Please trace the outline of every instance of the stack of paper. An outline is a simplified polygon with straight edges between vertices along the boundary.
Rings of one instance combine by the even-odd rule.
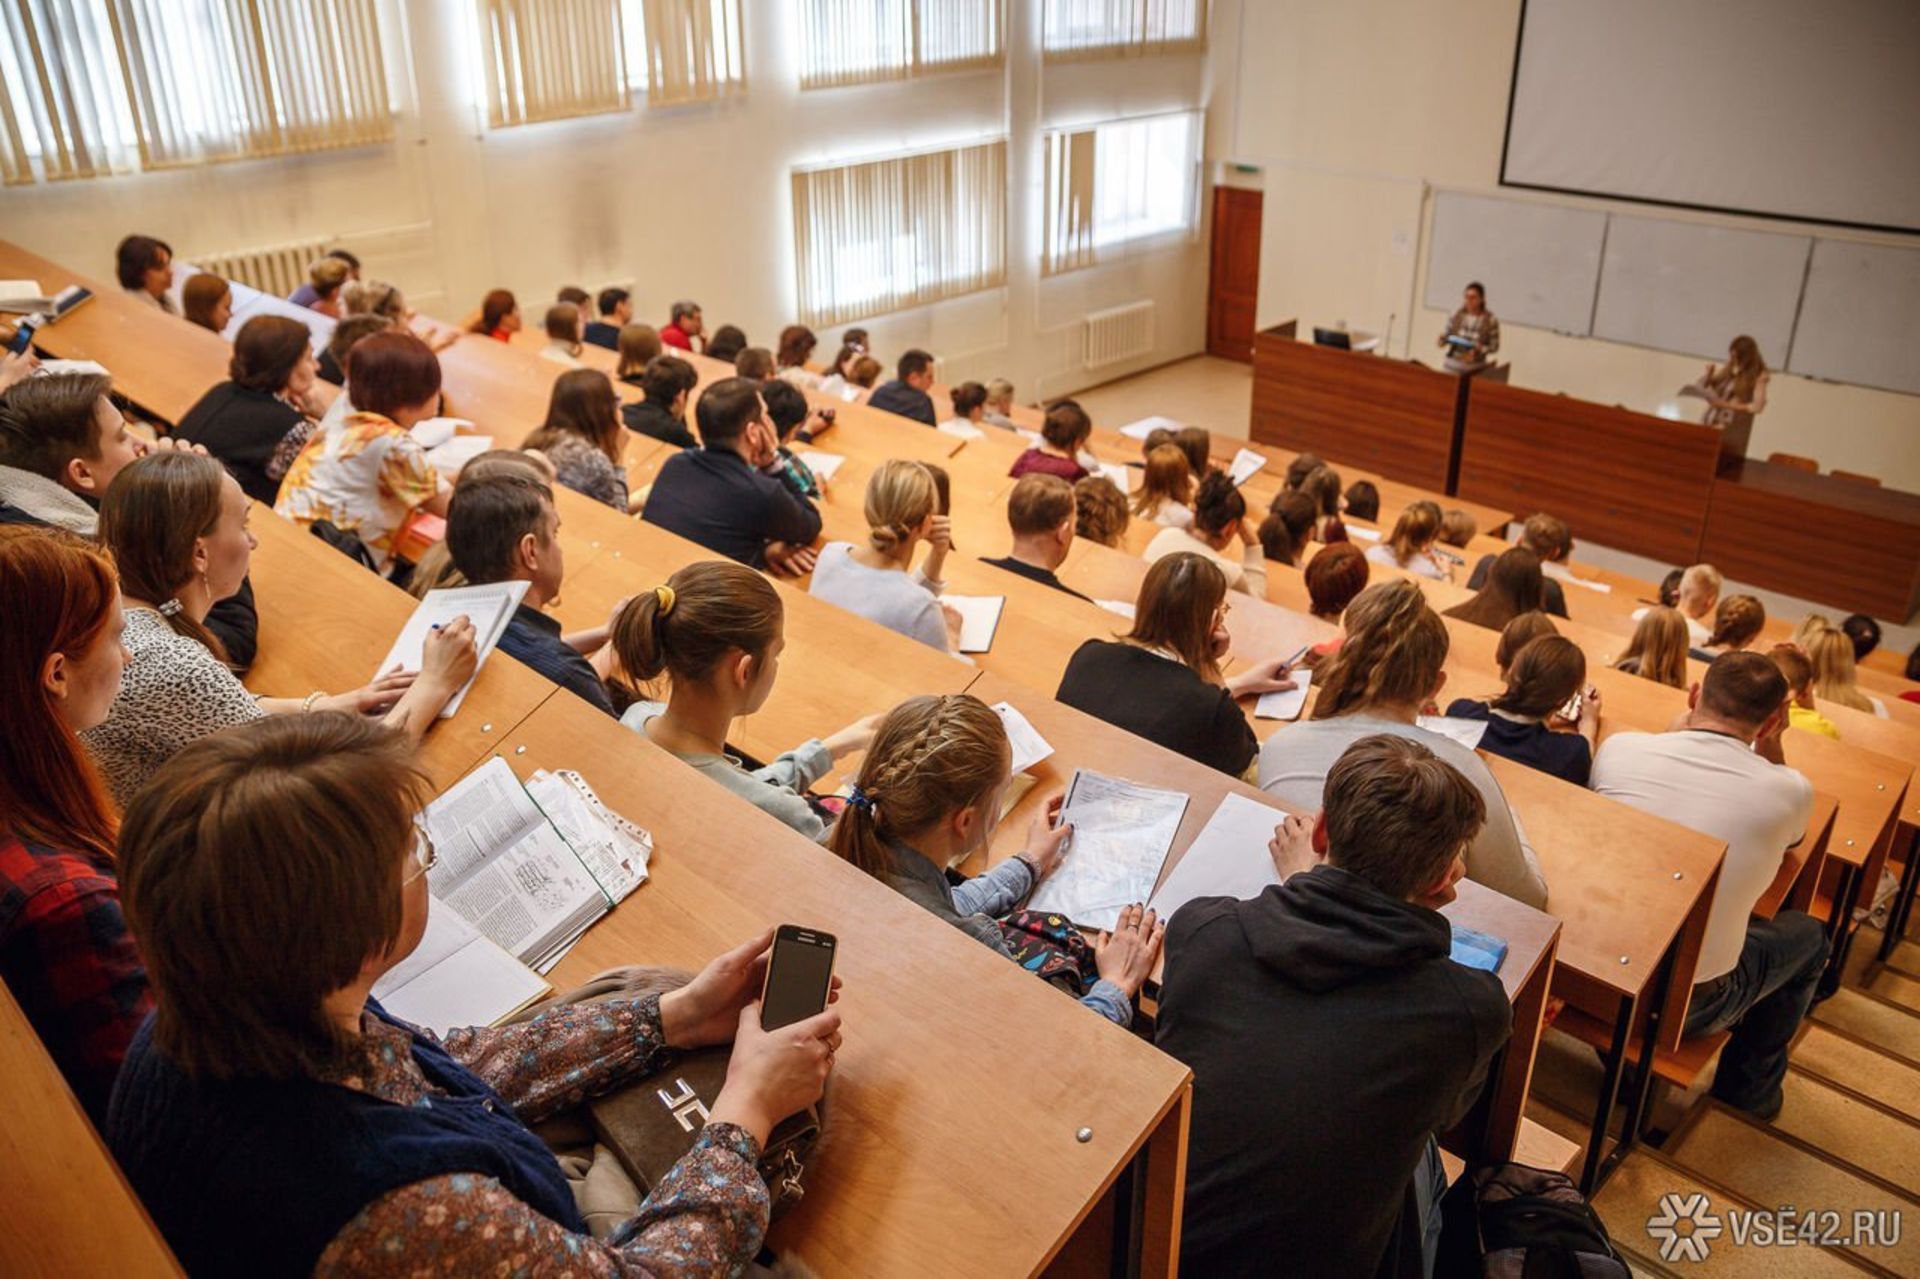
[[[991,708],[1001,716],[1010,742],[1012,759],[1010,771],[1014,774],[1020,774],[1043,761],[1053,753],[1053,749],[1019,710],[1010,703],[1002,701]]]
[[[417,672],[421,669],[425,640],[430,633],[464,615],[473,623],[478,657],[474,675],[449,701],[439,717],[448,718],[457,712],[479,671],[498,642],[530,584],[524,580],[430,591],[421,601],[375,673],[376,677],[396,669]]]
[[[951,607],[961,615],[962,623],[959,639],[959,650],[963,655],[989,652],[1007,599],[1003,596],[968,596],[947,594],[940,597],[943,603]]]
[[[1267,887],[1280,883],[1267,845],[1286,813],[1245,795],[1229,793],[1148,903],[1165,919],[1190,901],[1202,897],[1226,897],[1249,901]]]
[[[797,454],[798,459],[804,463],[821,482],[829,482],[846,461],[845,455],[809,450]]]
[[[1156,430],[1164,429],[1177,432],[1184,425],[1176,420],[1161,416],[1151,416],[1125,425],[1119,428],[1119,433],[1126,437],[1144,442]]]
[[[1237,488],[1265,467],[1267,460],[1264,455],[1243,447],[1238,450],[1228,468],[1229,479]]]
[[[1176,836],[1190,798],[1186,794],[1147,786],[1078,769],[1069,785],[1060,819],[1073,825],[1066,856],[1030,899],[1032,910],[1061,914],[1080,927],[1113,929],[1124,906],[1148,900]]]

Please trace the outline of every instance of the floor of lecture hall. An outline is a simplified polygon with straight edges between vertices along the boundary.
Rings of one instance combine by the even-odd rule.
[[[1215,433],[1243,439],[1248,437],[1252,386],[1251,365],[1200,354],[1080,392],[1074,396],[1100,426],[1117,427],[1155,414],[1203,426]],[[1577,557],[1600,567],[1658,582],[1672,566],[1580,539]],[[1809,612],[1821,612],[1836,621],[1845,611],[1729,579],[1727,592],[1747,592],[1759,598],[1770,615],[1797,621]],[[1920,640],[1920,625],[1903,625],[1882,617],[1883,646],[1896,652],[1909,653]]]

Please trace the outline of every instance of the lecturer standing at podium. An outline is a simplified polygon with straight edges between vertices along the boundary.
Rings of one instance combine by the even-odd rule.
[[[1437,344],[1447,351],[1443,366],[1450,372],[1471,373],[1485,367],[1499,348],[1500,332],[1498,320],[1486,307],[1484,287],[1478,282],[1471,282],[1465,287],[1462,306],[1451,315]]]
[[[1709,403],[1703,422],[1710,426],[1727,427],[1733,425],[1739,414],[1757,415],[1766,408],[1769,371],[1754,338],[1741,334],[1730,343],[1729,358],[1724,366],[1709,364],[1700,384],[1700,394]]]

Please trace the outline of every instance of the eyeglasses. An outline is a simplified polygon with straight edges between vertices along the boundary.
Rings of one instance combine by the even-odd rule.
[[[413,866],[403,879],[403,883],[409,883],[431,871],[439,861],[437,849],[423,827],[416,826],[414,839],[409,855]]]

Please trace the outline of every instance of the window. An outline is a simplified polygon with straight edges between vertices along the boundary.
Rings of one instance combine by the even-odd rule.
[[[745,90],[746,76],[739,0],[623,0],[629,82],[634,89],[646,91],[650,105],[660,106],[718,99]]]
[[[1044,56],[1054,60],[1087,57],[1112,57],[1195,50],[1205,47],[1205,0],[1044,0]]]
[[[55,180],[130,170],[136,153],[143,168],[157,168],[384,142],[393,139],[392,109],[373,0],[337,0],[325,5],[280,4],[267,0],[19,0],[0,8],[0,176],[11,183]]]
[[[803,33],[801,88],[810,89],[906,78],[923,74],[999,67],[1004,62],[1004,26],[1000,0],[800,0]]]
[[[974,145],[829,168],[793,171],[792,184],[798,288],[802,321],[817,326],[831,325],[1004,285],[1007,145],[1002,139]]]
[[[1183,112],[1051,132],[1046,137],[1044,272],[1054,275],[1092,265],[1128,244],[1176,233],[1191,233],[1197,226],[1200,133],[1203,116],[1201,112]]]
[[[630,101],[623,63],[622,0],[483,0],[480,39],[490,126],[496,128],[626,109]]]

